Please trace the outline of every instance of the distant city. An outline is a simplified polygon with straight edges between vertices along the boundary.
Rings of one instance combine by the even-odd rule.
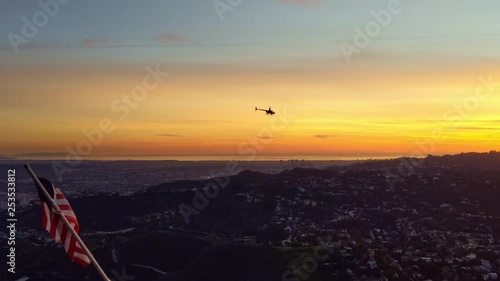
[[[65,192],[79,218],[83,237],[91,246],[106,270],[123,269],[137,280],[444,280],[496,280],[500,271],[500,209],[498,203],[500,196],[500,153],[493,151],[489,153],[472,153],[443,156],[429,156],[424,159],[409,158],[349,162],[341,161],[217,162],[141,161],[86,161],[71,173],[65,174],[63,182],[53,182]],[[40,209],[34,185],[17,164],[1,164],[2,168],[15,166],[19,171],[18,189],[19,215],[20,264],[19,275],[37,280],[83,280],[96,277],[94,270],[75,267],[61,254],[62,246],[55,244],[45,232],[39,228]],[[50,160],[31,163],[40,176],[54,178]],[[407,172],[402,173],[405,163],[420,163]],[[55,270],[56,263],[62,263],[66,268]],[[225,265],[223,273],[213,267]]]

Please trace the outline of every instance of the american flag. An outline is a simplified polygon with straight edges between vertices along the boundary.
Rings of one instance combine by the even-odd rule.
[[[38,190],[39,195],[42,205],[42,228],[46,230],[55,241],[63,244],[66,252],[70,260],[85,267],[89,265],[91,262],[89,258],[84,252],[76,240],[61,219],[61,214],[56,213],[56,211],[51,208],[51,204],[40,190]],[[78,221],[69,203],[61,191],[57,188],[48,180],[44,178],[38,178],[47,191],[49,195],[55,202],[76,233],[79,233],[79,226]]]

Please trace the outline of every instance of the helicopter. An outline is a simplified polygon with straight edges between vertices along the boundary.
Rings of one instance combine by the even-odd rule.
[[[260,108],[255,107],[255,111],[262,111],[266,112],[266,115],[274,115],[275,113],[276,112],[272,110],[270,106],[268,110],[262,109],[258,109]]]

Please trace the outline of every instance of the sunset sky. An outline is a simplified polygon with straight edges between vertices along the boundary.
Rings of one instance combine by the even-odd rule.
[[[470,1],[400,0],[400,13],[392,14],[390,22],[348,61],[341,50],[341,44],[355,45],[356,28],[364,29],[374,19],[372,11],[388,10],[388,0],[364,1],[304,0],[246,0],[220,15],[212,1],[187,0],[179,1],[81,1],[73,0],[65,4],[30,38],[15,51],[11,44],[13,33],[21,37],[25,16],[31,23],[36,13],[43,11],[37,1],[0,1],[0,113],[0,157],[41,155],[62,156],[87,138],[81,131],[97,130],[102,119],[110,120],[115,128],[113,132],[103,134],[102,142],[93,146],[89,158],[159,156],[167,158],[217,159],[224,157],[248,158],[253,148],[258,158],[348,158],[387,157],[429,152],[435,154],[500,150],[500,2],[496,0]],[[124,116],[116,110],[116,105],[136,87],[141,87],[148,72],[145,67],[170,73]],[[278,115],[272,117],[253,110],[255,106],[265,108],[272,106]],[[285,115],[288,123],[280,130],[274,130],[272,124],[281,124]]]

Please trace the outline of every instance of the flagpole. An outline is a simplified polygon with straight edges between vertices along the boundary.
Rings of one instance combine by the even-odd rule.
[[[76,240],[79,244],[82,249],[89,258],[103,279],[105,281],[111,281],[107,276],[84,243],[66,218],[62,213],[60,209],[55,202],[50,196],[45,188],[29,165],[30,164],[25,164],[24,166],[34,181],[37,186],[39,190],[41,190],[46,199],[49,201],[53,209],[59,214],[60,214],[60,218]]]

